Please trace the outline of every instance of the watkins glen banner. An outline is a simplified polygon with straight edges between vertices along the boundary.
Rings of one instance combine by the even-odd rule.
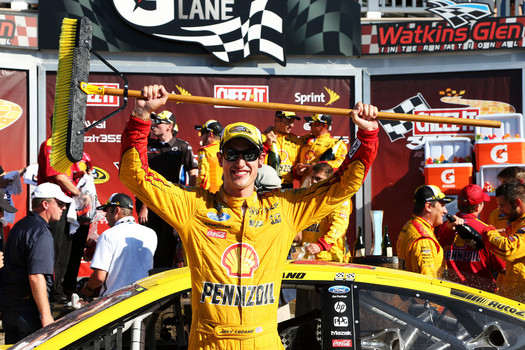
[[[362,54],[392,54],[480,50],[499,49],[507,49],[524,47],[523,32],[525,21],[525,17],[492,17],[492,10],[487,4],[473,3],[457,3],[451,0],[434,0],[427,3],[436,6],[427,10],[442,17],[444,21],[427,21],[369,24],[362,26]]]

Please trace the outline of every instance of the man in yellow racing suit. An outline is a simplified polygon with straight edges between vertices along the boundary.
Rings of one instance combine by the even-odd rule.
[[[218,163],[217,154],[219,151],[219,142],[223,127],[217,120],[208,120],[204,125],[195,125],[195,129],[199,132],[202,146],[198,151],[198,172],[196,186],[208,190],[213,193],[218,191],[222,183],[222,169]]]
[[[404,270],[440,278],[446,266],[443,254],[443,250],[434,233],[434,228],[443,223],[443,215],[448,212],[444,205],[452,200],[450,197],[446,197],[437,186],[431,185],[426,186],[424,185],[417,188],[414,197],[414,209],[412,217],[407,222],[402,229],[397,240],[397,254],[404,262]]]
[[[302,144],[302,139],[291,132],[294,125],[295,120],[301,120],[294,112],[284,111],[276,111],[274,121],[274,126],[266,130],[263,136],[264,145],[264,150],[267,156],[274,142],[276,145],[276,149],[280,158],[279,172],[282,180],[281,188],[292,188],[294,179],[293,168],[296,164],[298,157],[300,148]],[[268,156],[265,161],[268,165]]]
[[[321,114],[315,114],[310,117],[305,117],[305,120],[308,121],[311,129],[311,134],[302,137],[303,143],[300,149],[297,164],[294,169],[294,173],[296,177],[300,178],[301,187],[308,187],[310,184],[309,174],[311,167],[320,161],[326,161],[332,168],[337,169],[342,163],[347,152],[347,147],[343,141],[331,137],[329,130],[332,123],[332,116]],[[330,150],[334,151],[332,155],[329,155],[324,152],[330,152]]]
[[[150,113],[165,104],[169,94],[161,84],[143,87],[144,100],[136,100],[135,108],[123,134],[120,179],[131,191],[177,230],[184,244],[192,279],[192,324],[189,342],[190,349],[283,349],[277,330],[277,306],[283,268],[292,241],[296,233],[325,216],[358,191],[377,152],[377,107],[358,103],[351,115],[353,122],[360,128],[357,141],[339,170],[330,180],[305,189],[267,192],[259,195],[253,188],[257,170],[263,163],[262,140],[258,129],[247,123],[230,124],[223,131],[219,161],[224,171],[224,182],[218,193],[214,194],[200,188],[190,188],[170,183],[148,167],[146,149]]]
[[[509,166],[504,168],[497,174],[497,178],[500,184],[507,182],[512,180],[519,179],[525,180],[525,168],[520,166]],[[487,223],[493,226],[500,232],[505,232],[507,225],[508,221],[506,215],[497,208],[496,207],[489,215]],[[505,276],[500,274],[498,277]]]
[[[491,230],[487,234],[485,243],[490,251],[503,259],[506,263],[506,267],[505,278],[497,280],[499,289],[498,294],[521,302],[525,302],[525,186],[522,180],[511,180],[500,185],[496,190],[496,194],[499,210],[505,214],[509,221],[504,233],[500,233],[496,230]]]
[[[351,200],[347,200],[340,204],[338,208],[321,220],[311,225],[301,232],[301,244],[310,243],[305,249],[307,253],[305,256],[306,260],[311,256],[316,256],[314,260],[344,262],[346,254],[346,233],[348,228],[352,206]],[[324,180],[333,175],[334,171],[332,167],[323,161],[313,166],[311,175],[312,185]]]

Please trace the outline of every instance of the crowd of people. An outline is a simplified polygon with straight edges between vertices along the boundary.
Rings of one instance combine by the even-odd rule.
[[[471,184],[464,187],[457,196],[457,204],[458,212],[454,215],[449,214],[445,205],[455,198],[446,196],[437,186],[429,185],[420,186],[415,192],[413,215],[406,223],[400,233],[397,242],[397,254],[403,261],[405,270],[446,279],[480,289],[496,293],[521,302],[525,302],[525,251],[523,247],[525,228],[525,168],[518,166],[512,166],[503,169],[497,176],[500,183],[495,192],[498,208],[491,212],[487,223],[482,222],[478,217],[484,208],[484,204],[490,200],[489,196],[479,185]]]
[[[173,111],[156,112],[166,104],[168,94],[163,86],[151,85],[143,88],[145,99],[137,99],[122,138],[120,180],[136,198],[116,192],[101,206],[93,195],[78,208],[78,199],[91,192],[84,187],[92,166],[91,158],[87,154],[66,173],[57,172],[50,165],[52,138],[41,144],[38,160],[38,184],[31,195],[31,212],[12,227],[0,260],[2,266],[1,307],[6,343],[13,343],[53,321],[52,304],[67,302],[73,292],[87,298],[104,295],[146,276],[152,268],[161,269],[189,266],[191,271],[193,312],[190,345],[195,348],[217,343],[224,348],[261,341],[280,347],[275,323],[283,264],[297,245],[305,249],[305,259],[341,262],[348,261],[351,254],[346,238],[352,207],[351,197],[358,191],[375,157],[378,146],[377,107],[358,103],[350,115],[359,131],[350,152],[343,141],[330,135],[332,116],[319,114],[304,117],[312,132],[301,136],[292,133],[294,122],[302,119],[293,112],[277,111],[273,123],[262,133],[254,126],[242,121],[224,126],[214,118],[196,126],[201,146],[196,155],[189,143],[177,137],[178,128]],[[422,185],[415,191],[413,214],[400,232],[397,242],[397,252],[405,270],[446,279],[503,295],[519,301],[525,301],[525,255],[521,237],[525,230],[525,168],[510,166],[497,175],[501,185],[496,189],[497,207],[486,224],[477,219],[489,197],[478,185],[467,185],[457,197],[458,213],[449,216],[446,205],[454,199],[447,196],[435,185]],[[92,274],[83,285],[77,286],[78,270],[93,215],[81,213],[87,207],[104,212],[110,228],[99,236],[91,260]],[[235,293],[240,278],[264,294],[259,309],[238,308],[245,304],[240,294],[230,301],[222,300],[222,289]],[[0,216],[17,210],[0,194]],[[224,326],[245,335],[234,337],[216,332]],[[67,219],[72,210],[79,215],[75,226]]]

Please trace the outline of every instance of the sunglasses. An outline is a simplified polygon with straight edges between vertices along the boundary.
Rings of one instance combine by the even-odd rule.
[[[227,161],[235,161],[241,156],[245,161],[249,162],[254,161],[259,158],[260,154],[260,151],[254,148],[252,148],[245,150],[241,151],[233,149],[227,149],[222,152],[224,157]]]
[[[55,203],[59,208],[64,208],[66,207],[66,203],[63,202],[59,200],[54,199],[47,202],[51,203]]]

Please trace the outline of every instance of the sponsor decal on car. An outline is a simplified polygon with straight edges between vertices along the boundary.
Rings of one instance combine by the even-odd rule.
[[[330,293],[335,294],[345,294],[350,292],[350,288],[347,286],[339,285],[335,285],[337,286],[331,286],[328,290]]]
[[[339,301],[334,304],[334,310],[339,313],[342,313],[346,311],[347,307],[346,303],[342,302],[344,301]]]
[[[350,339],[333,339],[332,342],[332,347],[336,348],[351,348],[352,346],[352,340]]]
[[[333,318],[333,323],[335,327],[346,327],[350,324],[349,323],[348,317],[344,316],[337,316]]]
[[[452,290],[450,295],[454,295],[474,303],[496,310],[518,317],[525,320],[525,310],[493,300],[479,295],[467,293],[462,291]]]
[[[302,272],[289,272],[285,274],[283,271],[283,279],[304,279],[304,278],[306,275],[306,273]]]

